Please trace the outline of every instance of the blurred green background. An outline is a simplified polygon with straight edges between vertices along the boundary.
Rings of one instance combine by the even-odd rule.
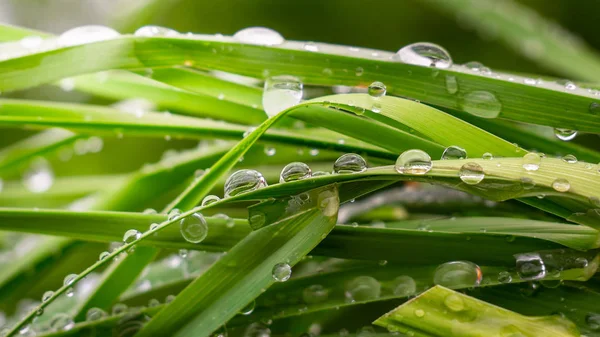
[[[492,68],[553,75],[558,75],[526,59],[494,39],[480,35],[461,20],[437,9],[426,1],[418,0],[305,0],[301,1],[279,0],[47,0],[0,0],[0,21],[57,33],[82,24],[104,24],[117,29],[124,33],[133,31],[140,26],[148,24],[162,25],[184,32],[232,34],[238,30],[250,26],[264,26],[277,30],[287,39],[316,41],[360,46],[395,51],[404,45],[419,41],[428,41],[442,45],[450,52],[456,64],[476,60]],[[600,36],[598,28],[599,0],[522,0],[521,2],[544,16],[553,20],[580,37],[596,50],[600,50]]]

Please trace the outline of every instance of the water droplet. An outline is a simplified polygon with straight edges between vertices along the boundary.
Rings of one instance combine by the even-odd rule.
[[[58,39],[57,42],[59,46],[66,47],[101,41],[119,37],[119,33],[113,29],[108,27],[97,25],[88,25],[71,29],[61,34]]]
[[[600,103],[596,102],[592,102],[589,106],[589,111],[591,114],[596,115],[600,114]]]
[[[485,175],[483,169],[479,164],[472,162],[464,164],[459,171],[459,176],[461,180],[465,183],[470,185],[474,185],[480,183],[484,179]]]
[[[170,303],[174,301],[176,297],[175,295],[167,295],[165,299],[165,303]]]
[[[395,164],[395,169],[398,173],[403,174],[412,174],[421,175],[425,174],[431,170],[432,164],[430,156],[425,152],[421,150],[414,149],[412,150],[408,150],[402,153],[398,158]]]
[[[444,300],[444,303],[446,307],[452,311],[457,312],[463,311],[465,308],[465,304],[463,300],[459,295],[455,294],[451,294],[447,296],[446,296]]]
[[[86,314],[86,321],[94,321],[102,319],[107,316],[107,313],[103,310],[99,308],[93,307],[88,310]]]
[[[319,154],[319,150],[317,149],[310,149],[309,154],[312,156],[317,156]]]
[[[448,160],[465,159],[467,158],[467,154],[466,150],[460,147],[456,146],[448,146],[444,151],[442,155],[441,160]]]
[[[585,317],[585,321],[586,323],[590,329],[595,331],[600,330],[600,314],[596,313],[588,313]]]
[[[424,317],[425,315],[425,311],[421,309],[416,309],[414,312],[415,316],[419,317],[420,318]]]
[[[180,217],[181,216],[181,212],[180,210],[175,208],[176,209],[171,210],[168,214],[168,221],[172,221]]]
[[[187,249],[179,249],[178,254],[181,258],[187,258],[188,254],[189,253]]]
[[[493,159],[493,155],[491,153],[487,152],[483,154],[482,159],[487,160],[491,160]]]
[[[244,169],[235,172],[231,175],[227,179],[224,186],[224,191],[225,197],[235,196],[239,194],[253,191],[268,186],[265,179],[260,172],[254,170]]]
[[[259,228],[263,226],[266,221],[266,217],[264,213],[260,212],[256,212],[254,213],[249,215],[249,219],[248,220],[251,225],[251,227],[255,228]]]
[[[574,155],[569,154],[562,157],[562,159],[563,161],[570,164],[574,164],[577,163],[578,160],[577,159]]]
[[[30,191],[34,193],[42,193],[48,191],[54,182],[54,173],[51,168],[49,164],[45,159],[41,158],[36,158],[31,164],[31,165],[23,175],[23,183],[26,188]]]
[[[498,274],[498,282],[503,283],[501,284],[511,283],[512,281],[512,277],[510,273],[506,271],[503,271]]]
[[[522,162],[522,166],[525,170],[530,171],[536,171],[540,168],[541,158],[538,153],[530,152],[523,156]]]
[[[359,77],[363,75],[364,71],[365,70],[361,67],[357,67],[355,70],[355,75]]]
[[[103,260],[109,256],[110,254],[109,252],[105,251],[104,251],[100,253],[99,256],[99,260]]]
[[[268,78],[265,82],[262,100],[263,107],[268,116],[272,116],[276,115],[280,112],[299,104],[302,98],[303,92],[303,84],[298,78],[291,76],[277,76]]]
[[[437,268],[434,274],[434,283],[440,285],[451,288],[462,288],[478,286],[481,282],[483,276],[479,266],[469,261],[454,261],[452,262],[444,263]]]
[[[329,68],[324,68],[322,72],[324,76],[331,76],[333,75],[333,71]]]
[[[569,141],[573,139],[577,136],[577,131],[575,130],[560,128],[555,128],[554,131],[555,136],[559,139],[563,141]]]
[[[269,157],[271,157],[275,155],[276,153],[276,149],[273,147],[265,147],[264,149],[264,153]]]
[[[219,201],[220,199],[218,196],[214,195],[208,195],[202,200],[201,205],[202,206],[207,206],[211,204]]]
[[[381,291],[381,284],[374,278],[370,276],[358,276],[348,283],[345,289],[345,295],[346,299],[350,302],[365,301],[375,299],[380,297]]]
[[[116,303],[112,308],[112,315],[118,315],[126,313],[128,311],[128,307],[126,304],[120,303]]]
[[[185,240],[191,243],[198,243],[204,240],[208,233],[208,225],[204,217],[199,213],[194,213],[180,220],[180,232]]]
[[[483,64],[477,61],[471,61],[464,64],[462,66],[474,72],[479,72],[482,68],[486,67]]]
[[[304,50],[312,52],[318,52],[319,50],[318,46],[313,42],[308,42],[303,45]]]
[[[527,190],[532,189],[534,188],[536,184],[535,183],[531,178],[527,177],[522,177],[521,180],[521,186],[522,184],[523,189]]]
[[[368,93],[371,97],[378,98],[386,95],[387,87],[381,82],[376,81],[376,82],[371,83],[368,88]]]
[[[316,284],[308,287],[303,290],[303,301],[308,304],[314,304],[323,302],[327,300],[328,296],[328,291],[321,285]]]
[[[445,79],[446,87],[447,92],[452,95],[457,93],[459,88],[458,89],[458,85],[456,77],[452,75],[446,75]]]
[[[245,315],[250,315],[254,311],[256,306],[256,302],[253,300],[240,310],[240,314]]]
[[[502,109],[502,105],[495,96],[494,94],[486,91],[473,91],[464,95],[459,105],[465,111],[475,116],[483,118],[494,118],[498,117]]]
[[[45,292],[44,293],[42,297],[42,302],[45,302],[49,300],[54,294],[54,292],[50,290]]]
[[[71,285],[73,283],[77,276],[77,274],[69,274],[64,278],[63,285],[66,286]]]
[[[553,189],[559,192],[565,192],[569,191],[570,187],[570,183],[566,179],[562,178],[557,178],[557,179],[553,181],[552,186]]]
[[[517,272],[519,276],[522,280],[529,281],[543,279],[546,275],[546,267],[542,259],[539,254],[535,253],[526,253],[524,254],[519,254],[515,256],[516,260],[516,266]]]
[[[394,60],[400,61],[408,64],[440,68],[449,68],[452,64],[452,60],[448,52],[443,48],[435,44],[423,42],[411,44],[400,49],[392,58]]]
[[[66,331],[71,330],[74,326],[74,322],[70,316],[64,313],[58,313],[54,315],[50,321],[50,326],[52,330],[57,331]]]
[[[409,276],[403,275],[404,276],[399,276],[394,279],[391,284],[391,288],[394,295],[400,297],[407,297],[412,295],[416,293],[416,283],[413,278]]]
[[[148,25],[141,27],[134,32],[134,36],[145,37],[174,37],[179,35],[178,31],[164,27],[153,25]]]
[[[156,223],[152,223],[149,227],[150,232],[151,231],[155,231],[159,226],[160,225]],[[157,233],[153,234],[156,235],[157,235]]]
[[[566,90],[573,90],[577,89],[577,86],[572,82],[568,80],[557,80],[556,83],[562,85],[563,85]]]
[[[352,153],[348,153],[339,157],[335,162],[333,166],[333,171],[338,174],[353,173],[363,172],[367,169],[367,165],[365,160],[360,155]]]
[[[301,162],[292,162],[284,167],[281,172],[279,181],[280,183],[294,181],[309,178],[311,177],[311,171],[310,167],[306,164]]]
[[[126,244],[132,243],[140,238],[142,234],[137,230],[133,229],[129,229],[131,230],[126,231],[123,237],[123,242]]]
[[[144,214],[157,214],[157,211],[156,210],[151,208],[148,208],[144,210],[143,213]]]
[[[522,81],[526,84],[529,85],[536,85],[536,83],[537,83],[535,79],[531,78],[526,78]]]
[[[290,265],[286,263],[278,263],[273,267],[272,272],[272,276],[275,281],[280,282],[284,282],[288,280],[291,276],[292,272],[292,269]]]
[[[285,40],[282,35],[275,31],[271,29],[263,27],[250,27],[241,30],[237,32],[232,37],[242,43],[270,46],[282,44]]]

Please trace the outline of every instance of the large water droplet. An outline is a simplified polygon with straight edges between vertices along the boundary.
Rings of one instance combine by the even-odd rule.
[[[95,307],[93,307],[88,310],[86,314],[86,321],[94,321],[102,319],[106,317],[107,313],[103,310],[99,308]]]
[[[435,44],[423,42],[411,44],[400,49],[391,59],[396,60],[409,64],[440,68],[449,68],[452,64],[452,60],[448,52],[443,48]]]
[[[307,164],[300,162],[292,162],[284,167],[281,172],[279,181],[280,183],[294,181],[303,179],[310,178],[312,173],[310,168]]]
[[[474,185],[480,183],[484,179],[485,175],[483,169],[479,164],[472,162],[464,164],[459,171],[459,176],[461,180],[465,183],[470,185]]]
[[[250,27],[241,30],[235,33],[233,37],[240,42],[249,44],[270,46],[274,45],[278,45],[282,44],[286,40],[279,33],[271,29],[263,27]]]
[[[541,279],[546,276],[546,268],[544,262],[538,253],[526,253],[524,254],[519,254],[515,256],[516,260],[516,266],[517,272],[519,276],[522,280],[529,281]]]
[[[449,160],[466,159],[467,157],[467,151],[464,149],[460,147],[456,146],[448,146],[444,151],[441,158],[443,160]]]
[[[54,182],[54,173],[48,162],[45,159],[39,158],[33,161],[31,165],[23,175],[23,183],[26,188],[30,191],[34,193],[42,193],[48,191]]]
[[[239,194],[248,192],[256,190],[263,187],[268,186],[265,179],[260,172],[254,170],[244,169],[235,172],[229,176],[225,183],[224,188],[224,193],[225,197],[234,196]]]
[[[133,242],[140,238],[142,234],[138,230],[132,229],[126,231],[123,237],[123,242],[126,244],[132,243]]]
[[[421,175],[425,174],[431,170],[432,164],[430,156],[425,152],[421,150],[414,149],[412,150],[408,150],[402,153],[398,158],[395,164],[395,168],[398,173],[405,174],[412,174]]]
[[[416,283],[413,278],[409,276],[403,275],[404,276],[399,276],[395,278],[391,284],[392,291],[395,296],[403,297],[407,297],[412,295],[416,293]]]
[[[578,132],[575,130],[560,128],[555,128],[554,131],[555,136],[559,139],[563,141],[569,141],[575,138],[576,137]]]
[[[539,169],[541,161],[541,157],[536,153],[532,152],[529,152],[523,156],[522,162],[522,166],[525,170],[530,171],[536,171]]]
[[[147,37],[174,37],[179,35],[178,31],[164,27],[153,25],[148,25],[141,27],[134,32],[134,36]]]
[[[284,282],[288,280],[291,276],[292,272],[292,269],[290,265],[286,263],[278,263],[273,267],[272,272],[272,276],[275,281],[280,282]]]
[[[363,301],[371,300],[380,297],[381,291],[381,284],[374,278],[370,276],[359,276],[350,281],[345,288],[345,295],[346,299],[350,302]]]
[[[268,116],[272,116],[276,115],[280,112],[299,104],[302,98],[303,92],[303,84],[298,78],[291,76],[277,76],[268,78],[265,82],[262,100],[263,107]]]
[[[495,96],[494,94],[486,91],[473,91],[464,95],[460,102],[460,107],[465,111],[480,118],[497,118],[502,109],[502,105]]]
[[[71,330],[74,326],[74,322],[70,316],[64,313],[58,313],[54,315],[50,321],[50,328],[55,331],[66,331]]]
[[[557,179],[553,181],[552,186],[553,189],[559,192],[565,192],[569,191],[570,187],[570,183],[566,179],[562,178],[557,178]]]
[[[220,199],[218,196],[214,195],[208,195],[202,200],[201,205],[202,206],[207,206],[214,203],[219,201]]]
[[[483,276],[479,266],[469,261],[453,261],[439,265],[434,274],[434,284],[441,285],[450,288],[465,288],[478,286],[481,282]]]
[[[371,97],[378,98],[382,97],[386,95],[387,88],[386,88],[385,84],[382,83],[377,81],[370,84],[368,88],[368,93]]]
[[[59,46],[66,47],[101,41],[119,37],[119,33],[113,29],[105,26],[95,25],[88,25],[71,29],[61,34],[58,39],[57,42]]]
[[[304,289],[303,294],[303,299],[305,303],[310,304],[314,304],[326,301],[328,297],[328,291],[321,285],[316,284],[308,287]]]
[[[333,171],[338,174],[353,173],[364,172],[367,168],[367,164],[365,160],[360,155],[352,153],[348,153],[339,157],[335,162],[333,166]]]
[[[180,220],[180,232],[185,240],[191,243],[198,243],[204,240],[208,233],[208,225],[204,217],[199,213],[194,213]]]

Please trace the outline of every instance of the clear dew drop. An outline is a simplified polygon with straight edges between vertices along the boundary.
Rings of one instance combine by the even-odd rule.
[[[77,276],[77,274],[70,274],[66,276],[63,281],[63,286],[68,286],[72,284],[76,278]]]
[[[264,150],[265,155],[268,155],[266,156],[271,157],[275,155],[276,153],[276,149],[273,147],[265,147]]]
[[[552,183],[552,188],[557,191],[560,192],[565,192],[569,191],[570,187],[571,187],[569,181],[563,178],[556,178]]]
[[[474,72],[479,72],[482,68],[486,68],[485,67],[481,62],[475,61],[471,61],[464,64],[462,66]]]
[[[452,60],[450,54],[445,49],[438,45],[432,43],[422,42],[411,44],[400,49],[392,58],[394,60],[409,64],[423,66],[439,68],[443,69],[448,68],[452,65]]]
[[[123,242],[126,244],[132,243],[140,238],[142,234],[137,230],[133,229],[129,229],[131,230],[126,231],[123,237]]]
[[[323,302],[328,299],[328,290],[321,285],[315,284],[304,289],[302,297],[304,302],[308,304],[314,304]]]
[[[214,195],[208,195],[202,200],[201,205],[202,206],[207,206],[214,203],[219,201],[220,199],[218,196]]]
[[[589,112],[594,115],[599,115],[600,113],[600,103],[598,102],[592,102],[589,106]]]
[[[444,299],[444,305],[449,309],[454,312],[459,312],[465,310],[465,304],[463,300],[459,295],[455,294],[449,294],[451,295],[447,295]]]
[[[578,132],[575,130],[560,128],[555,128],[554,131],[555,136],[559,139],[563,141],[569,141],[575,138],[576,137]]]
[[[290,265],[286,263],[278,263],[273,267],[272,272],[272,276],[275,281],[280,282],[284,282],[288,280],[291,276],[292,272],[292,269]]]
[[[176,208],[169,211],[168,216],[168,221],[171,221],[176,219],[180,217],[181,215],[181,211],[178,209]]]
[[[568,80],[557,80],[556,83],[563,86],[565,90],[569,90],[570,91],[575,90],[577,89],[577,85],[574,83]]]
[[[471,91],[463,96],[459,103],[460,107],[465,111],[475,116],[483,118],[494,118],[498,117],[502,109],[502,104],[492,93],[485,91]]]
[[[499,273],[497,278],[498,282],[504,284],[511,283],[512,281],[512,277],[510,273],[506,271],[503,271]]]
[[[519,254],[515,256],[516,262],[516,267],[517,273],[522,280],[529,281],[538,280],[544,278],[546,275],[546,267],[542,259],[539,254],[535,253],[525,253],[523,254]]]
[[[438,266],[434,274],[434,278],[433,280],[436,285],[441,285],[450,288],[463,288],[479,286],[483,277],[480,267],[474,263],[469,261],[452,261]]]
[[[450,94],[453,95],[457,93],[459,88],[458,85],[458,83],[456,77],[452,75],[446,75],[445,80],[446,87],[446,91]]]
[[[268,78],[265,82],[262,100],[263,107],[268,116],[272,116],[276,115],[282,111],[292,107],[300,103],[303,95],[303,83],[296,77],[283,75],[285,76],[276,76]]]
[[[45,159],[39,158],[33,161],[30,166],[25,172],[23,176],[23,185],[30,191],[34,193],[42,193],[48,191],[52,186],[54,182],[54,173],[48,162]]]
[[[364,172],[367,168],[367,164],[364,158],[357,154],[352,153],[348,153],[339,157],[335,162],[333,166],[333,172],[337,174],[355,173]]]
[[[109,256],[110,254],[109,252],[105,251],[104,251],[100,253],[99,256],[99,260],[103,260]]]
[[[224,188],[224,193],[225,197],[235,196],[236,195],[256,190],[267,186],[267,182],[260,172],[253,170],[248,169],[244,169],[235,172],[229,176],[225,183]]]
[[[143,213],[144,214],[157,214],[157,211],[155,209],[151,208],[148,208],[144,210]]]
[[[72,318],[68,315],[64,313],[58,313],[54,315],[50,321],[50,328],[54,331],[66,331],[71,330],[74,326],[74,322]]]
[[[208,225],[203,215],[199,213],[194,213],[180,220],[180,232],[183,238],[187,241],[191,243],[198,243],[203,241],[206,237],[208,233]]]
[[[362,76],[364,73],[364,69],[361,67],[357,67],[355,70],[355,75],[358,77]]]
[[[314,52],[318,52],[319,50],[318,46],[313,42],[308,42],[304,44],[303,49],[307,51]]]
[[[86,314],[86,321],[94,321],[102,319],[106,317],[107,313],[103,310],[99,308],[95,307],[93,307],[88,310]]]
[[[522,185],[523,189],[528,190],[533,189],[536,185],[534,181],[531,178],[527,177],[521,177],[520,182],[521,180],[521,187]]]
[[[375,299],[380,297],[381,291],[381,283],[374,278],[370,276],[358,276],[348,283],[345,288],[345,297],[348,302],[357,302],[370,300]]]
[[[414,149],[412,150],[408,150],[402,153],[398,158],[395,164],[395,169],[398,173],[403,174],[410,174],[421,175],[425,174],[431,170],[432,166],[432,162],[430,156],[425,152],[421,150]]]
[[[534,152],[530,152],[526,154],[525,154],[522,159],[522,167],[527,171],[537,171],[539,168],[541,163],[541,159],[540,155]]]
[[[237,32],[233,35],[233,38],[242,43],[268,46],[279,45],[286,41],[285,40],[282,35],[274,30],[268,28],[262,27],[250,27],[241,30]]]
[[[256,306],[256,302],[253,300],[244,307],[241,309],[239,313],[246,316],[252,314],[255,309]]]
[[[151,225],[150,223],[149,230],[151,231],[155,231],[159,226],[159,224],[157,223],[152,223]],[[157,233],[153,234],[156,235],[157,235]]]
[[[187,249],[179,249],[178,254],[180,257],[186,259],[189,253],[189,251]]]
[[[480,183],[484,179],[485,175],[483,169],[479,164],[472,162],[464,164],[459,171],[459,178],[465,183],[470,185],[474,185]]]
[[[281,172],[279,181],[280,183],[293,181],[305,179],[311,177],[312,172],[310,168],[307,164],[300,162],[292,162],[284,167]]]
[[[487,160],[493,160],[493,155],[491,153],[487,152],[482,155],[482,159]]]
[[[96,25],[88,25],[74,28],[66,31],[60,35],[57,41],[58,45],[62,47],[66,47],[101,41],[107,40],[119,37],[120,34],[115,30],[106,26]]]
[[[167,295],[165,299],[165,303],[170,303],[174,301],[176,297],[175,295]]]
[[[113,305],[111,313],[113,314],[111,315],[120,315],[125,313],[128,311],[128,307],[126,304],[120,303],[116,303],[118,304]]]
[[[47,301],[54,295],[54,291],[49,290],[49,291],[44,292],[43,296],[42,297],[42,302],[46,302]]]
[[[578,162],[577,158],[573,155],[569,154],[564,156],[563,155],[562,160],[565,162],[570,164],[574,164]]]
[[[147,25],[137,29],[134,33],[134,36],[145,37],[174,37],[179,35],[178,31],[164,27],[153,25]]]
[[[467,157],[467,151],[464,149],[460,147],[456,146],[448,146],[444,151],[442,155],[441,160],[449,160],[466,159]]]
[[[404,275],[396,277],[392,282],[391,287],[392,291],[395,296],[403,297],[407,297],[412,295],[416,293],[416,283],[414,279],[409,276]]]
[[[371,83],[368,88],[368,93],[371,97],[375,98],[379,98],[385,96],[387,91],[387,89],[386,85],[381,82],[376,81],[376,82]]]

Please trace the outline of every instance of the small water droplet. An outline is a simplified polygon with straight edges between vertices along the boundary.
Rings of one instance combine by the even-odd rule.
[[[416,293],[416,283],[413,278],[409,276],[403,275],[404,276],[399,276],[394,279],[390,285],[394,295],[400,297],[407,297],[412,295]]]
[[[479,164],[472,162],[464,164],[459,171],[459,178],[465,183],[470,185],[474,185],[480,183],[484,179],[485,175],[483,169]]]
[[[180,257],[184,259],[187,258],[188,254],[189,253],[187,249],[179,249],[178,254]]]
[[[132,243],[140,238],[142,234],[138,230],[132,229],[126,231],[123,237],[123,242],[126,244]]]
[[[245,315],[250,315],[254,311],[256,306],[256,302],[253,300],[240,310],[240,314]]]
[[[253,191],[268,186],[265,179],[260,172],[254,170],[244,169],[235,172],[229,176],[225,183],[224,188],[224,193],[225,197],[235,196],[239,194]]]
[[[275,281],[280,282],[284,282],[288,280],[291,276],[292,272],[292,269],[290,265],[286,263],[278,263],[273,267],[272,272],[272,276]]]
[[[251,27],[240,30],[233,35],[233,38],[243,43],[258,45],[264,45],[269,46],[282,44],[285,40],[282,35],[275,31],[271,29],[263,27]]]
[[[323,176],[332,174],[329,172],[321,171],[317,171],[312,173],[312,177]]]
[[[167,295],[165,299],[165,303],[170,303],[174,301],[176,297],[175,295]]]
[[[530,171],[536,171],[540,168],[541,158],[538,153],[530,152],[526,154],[525,154],[522,159],[522,166],[525,170]]]
[[[371,97],[378,98],[382,97],[386,95],[387,88],[386,88],[385,84],[382,83],[377,81],[370,84],[368,88],[368,93]]]
[[[301,162],[292,162],[284,167],[281,172],[279,181],[280,183],[294,181],[309,178],[311,177],[311,171],[310,167],[306,164]]]
[[[291,76],[277,76],[268,78],[265,82],[262,100],[263,107],[268,116],[272,116],[276,115],[280,112],[299,104],[302,98],[303,92],[303,84],[298,78]]]
[[[447,296],[446,296],[444,300],[444,305],[449,309],[452,311],[457,312],[463,311],[465,308],[465,304],[463,300],[459,295],[455,294],[451,294]]]
[[[319,50],[318,46],[313,42],[308,42],[303,45],[304,50],[312,52],[318,52]]]
[[[374,278],[370,276],[358,276],[348,283],[345,288],[345,297],[348,302],[357,302],[370,300],[375,299],[380,297],[381,291],[381,284]]]
[[[207,206],[211,204],[219,201],[220,199],[218,196],[214,195],[208,195],[202,200],[201,205],[202,206]]]
[[[64,278],[63,285],[66,286],[71,285],[77,277],[77,274],[69,274]]]
[[[562,160],[565,162],[570,164],[574,164],[577,163],[578,160],[577,159],[574,155],[569,154],[564,156],[563,155]]]
[[[105,251],[104,251],[100,253],[99,256],[99,260],[103,260],[109,256],[110,254],[109,252]]]
[[[315,284],[308,287],[303,290],[303,301],[308,304],[314,304],[323,302],[327,300],[328,296],[328,290],[323,287],[323,285]]]
[[[144,210],[143,213],[144,214],[157,214],[157,211],[155,209],[151,208],[148,208]]]
[[[441,160],[449,160],[466,159],[467,157],[467,151],[464,149],[460,147],[456,146],[448,146],[444,151],[442,155]]]
[[[358,77],[362,76],[364,72],[364,69],[361,67],[357,67],[355,70],[355,75]]]
[[[398,158],[395,164],[395,168],[398,173],[403,174],[412,174],[421,175],[425,174],[431,170],[432,166],[432,162],[430,156],[425,152],[421,150],[414,149],[403,152]]]
[[[600,330],[600,314],[596,313],[588,313],[585,317],[585,322],[591,330],[595,331]]]
[[[52,186],[54,182],[54,173],[48,162],[42,158],[38,158],[33,160],[29,168],[25,172],[23,176],[23,185],[30,191],[34,193],[42,193],[48,191]]]
[[[153,223],[149,226],[149,230],[151,231],[155,231],[159,226],[159,224],[157,223]],[[157,233],[153,234],[156,235],[157,235]]]
[[[435,44],[423,42],[411,44],[400,49],[392,58],[394,60],[409,64],[415,65],[432,67],[445,69],[450,67],[452,64],[452,60],[448,52],[440,46]]]
[[[264,149],[264,153],[269,157],[271,157],[275,155],[276,153],[276,149],[273,147],[265,147]]]
[[[137,29],[134,33],[134,36],[145,37],[174,37],[179,35],[178,31],[164,27],[153,25],[147,25]]]
[[[480,62],[476,61],[471,61],[464,64],[462,66],[474,72],[479,72],[482,68],[486,67]]]
[[[74,322],[70,316],[64,313],[58,313],[54,315],[50,321],[50,326],[51,330],[56,331],[66,331],[71,330],[74,326]]]
[[[185,240],[191,243],[198,243],[203,241],[206,237],[208,233],[208,225],[204,217],[199,213],[194,213],[180,220],[180,232]]]
[[[446,85],[446,89],[449,94],[453,95],[457,93],[459,88],[458,85],[458,83],[456,77],[452,75],[446,75],[445,80]]]
[[[512,281],[512,277],[510,273],[506,271],[503,271],[498,274],[498,282],[499,282],[503,284],[511,283]]]
[[[565,90],[567,90],[571,91],[577,89],[577,88],[576,84],[568,80],[557,80],[556,83],[564,86]]]
[[[529,281],[543,279],[546,275],[546,267],[543,260],[538,253],[525,253],[516,255],[515,254],[517,272],[519,276],[522,280]]]
[[[600,103],[598,102],[592,102],[589,106],[589,111],[591,114],[596,115],[600,114]]]
[[[128,311],[128,307],[126,304],[120,303],[116,303],[112,308],[112,315],[120,315],[125,313]]]
[[[519,180],[521,180],[521,184],[523,188],[523,189],[527,190],[532,189],[537,185],[535,183],[531,178],[527,177],[523,177]]]
[[[559,192],[565,192],[569,191],[570,187],[570,183],[566,179],[562,178],[557,178],[557,179],[553,181],[552,186],[553,189]]]
[[[86,321],[94,321],[102,319],[107,316],[107,313],[103,310],[99,308],[95,307],[93,307],[88,310],[86,314]]]
[[[424,317],[425,315],[425,311],[421,309],[416,309],[414,312],[415,316],[419,317],[420,318]]]
[[[119,37],[119,33],[113,29],[108,27],[97,25],[88,25],[71,29],[61,34],[57,40],[57,44],[62,47],[66,47],[101,41]]]
[[[352,153],[348,153],[339,157],[335,162],[333,166],[333,170],[335,174],[355,173],[364,172],[367,168],[367,164],[365,160],[360,155]]]
[[[482,159],[487,160],[491,160],[493,159],[493,155],[491,153],[487,152],[483,154]]]
[[[469,261],[453,261],[439,265],[434,274],[434,284],[441,285],[450,288],[462,288],[479,286],[483,277],[482,272],[479,266]]]
[[[311,149],[309,152],[310,155],[313,156],[317,156],[319,154],[319,150],[317,149]]]
[[[175,208],[176,209],[171,210],[168,214],[168,221],[172,221],[180,217],[181,216],[181,212],[180,210]]]
[[[578,132],[575,130],[560,128],[555,128],[554,131],[555,136],[559,139],[563,141],[569,141],[575,138],[576,137]]]
[[[44,292],[43,296],[42,297],[42,302],[46,302],[47,301],[54,295],[54,291],[49,290],[49,291]]]
[[[494,118],[498,117],[502,109],[502,104],[492,93],[485,91],[473,91],[464,95],[459,103],[460,107],[465,111],[475,116],[483,118]]]

